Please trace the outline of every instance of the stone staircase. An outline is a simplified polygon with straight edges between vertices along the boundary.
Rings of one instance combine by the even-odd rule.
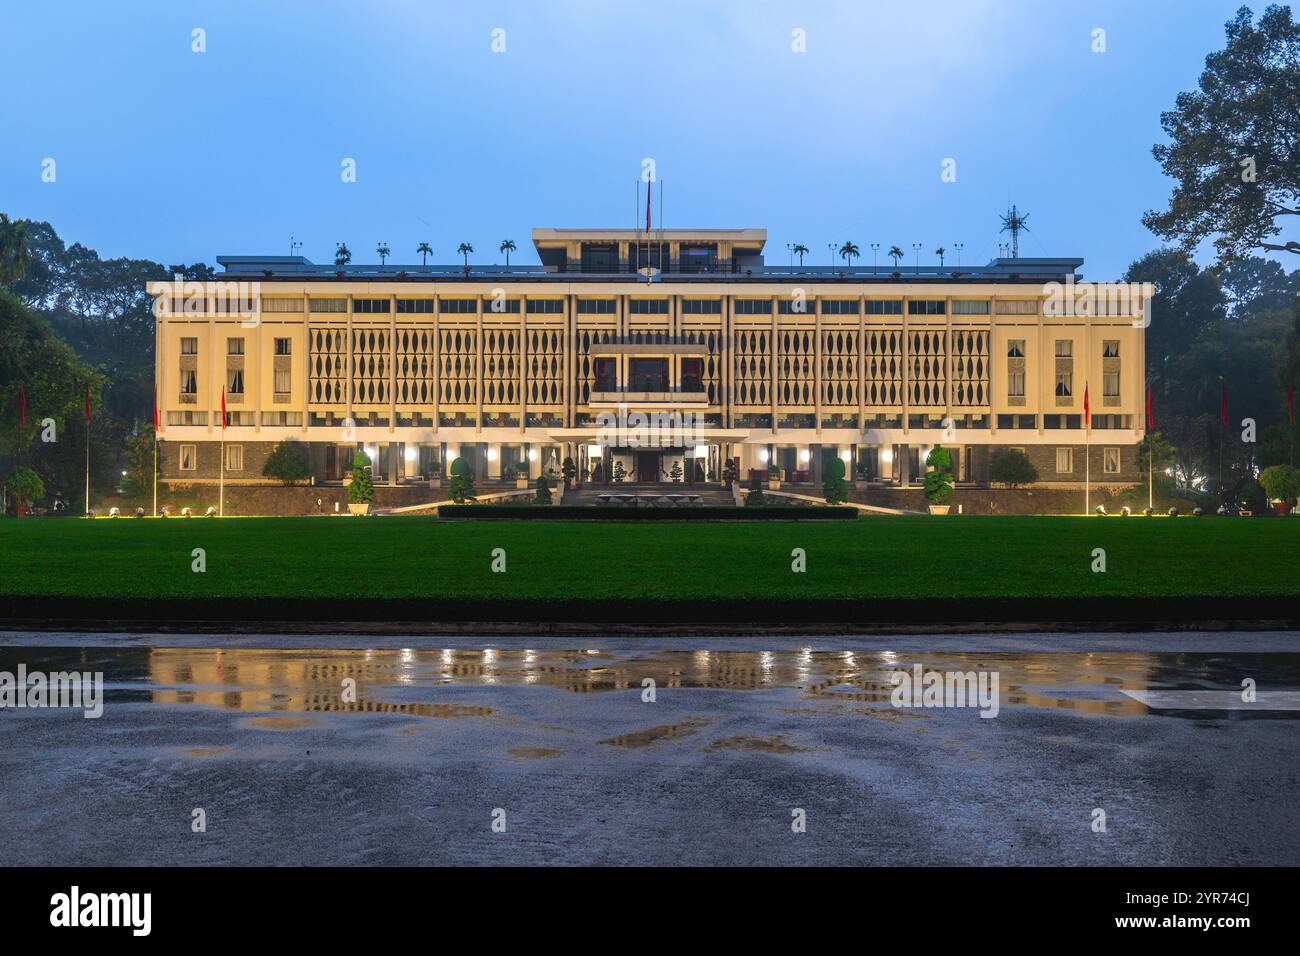
[[[659,503],[652,500],[669,495],[684,495],[699,496],[701,505],[730,507],[734,505],[733,495],[725,486],[719,484],[645,483],[626,482],[604,485],[584,484],[574,491],[566,491],[562,503],[566,506],[573,505],[612,506],[600,501],[599,495],[624,495],[647,496],[648,500],[637,502],[637,506]]]

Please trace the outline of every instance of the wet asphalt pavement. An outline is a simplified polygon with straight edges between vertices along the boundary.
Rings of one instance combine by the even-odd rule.
[[[1268,693],[1300,690],[1300,638],[1290,634],[994,635],[837,638],[503,638],[485,642],[461,638],[0,634],[0,671],[103,671],[106,695],[101,719],[65,709],[0,709],[0,864],[299,864],[1126,864],[1171,865],[1300,864],[1300,704]],[[891,705],[890,674],[919,664],[926,670],[998,674],[998,716],[986,719],[974,708],[901,708]],[[1136,698],[1126,690],[1238,690],[1246,677],[1257,682],[1259,703],[1224,709],[1177,709],[1178,697]],[[805,833],[791,830],[796,809],[806,817]],[[192,831],[196,808],[206,817],[206,832]],[[1094,831],[1096,809],[1105,810],[1106,832]],[[654,681],[654,702],[644,701],[646,678]]]

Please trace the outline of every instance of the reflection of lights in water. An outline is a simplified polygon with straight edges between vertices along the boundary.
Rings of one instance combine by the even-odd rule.
[[[536,671],[536,665],[539,658],[537,651],[530,649],[526,649],[523,653],[523,665],[525,672],[523,676],[524,683],[535,684],[540,680],[540,676]]]
[[[774,665],[774,655],[769,651],[763,651],[760,655],[760,665],[766,679],[770,675]]]
[[[493,648],[485,648],[481,654],[481,658],[483,669],[483,682],[489,684],[497,684],[501,678],[496,668],[497,660],[497,650]]]

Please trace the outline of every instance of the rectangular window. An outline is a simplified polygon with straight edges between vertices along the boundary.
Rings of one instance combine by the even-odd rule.
[[[703,370],[704,360],[700,358],[683,358],[681,362],[681,391],[686,392],[699,392],[704,391],[703,380]]]
[[[733,314],[750,314],[771,315],[771,299],[733,299]]]
[[[1010,372],[1008,376],[1008,397],[1024,397],[1025,376],[1023,372]]]
[[[278,356],[287,356],[291,355],[291,338],[275,338],[274,343],[274,354]]]
[[[989,315],[989,302],[986,300],[957,300],[952,303],[952,313],[955,315]]]
[[[902,315],[902,300],[866,300],[866,315]]]
[[[484,298],[482,310],[484,314],[494,313],[499,314],[511,313],[517,315],[520,311],[520,300],[501,297]],[[529,312],[536,311],[532,308],[533,303],[529,302]]]
[[[1059,474],[1068,474],[1073,472],[1073,448],[1056,448],[1056,472]]]
[[[290,394],[291,390],[291,371],[287,369],[277,369],[274,373],[274,393],[278,395]]]
[[[241,337],[236,338],[232,337],[227,339],[227,355],[233,355],[240,356],[244,355],[244,339]]]
[[[196,370],[182,370],[180,374],[180,390],[181,394],[197,394],[197,377]]]
[[[185,337],[180,339],[180,355],[197,355],[197,338],[191,337]]]
[[[433,312],[433,299],[397,299],[397,314],[429,314]]]
[[[942,299],[937,299],[933,300],[908,300],[908,315],[942,315],[946,314],[946,302]]]
[[[1005,315],[1036,315],[1038,311],[1038,300],[999,300],[997,304],[997,313]]]
[[[534,314],[562,314],[564,311],[564,299],[530,299],[527,300],[527,312]]]
[[[721,314],[721,301],[717,299],[682,299],[681,304],[682,314]]]
[[[669,362],[667,358],[628,357],[628,387],[630,391],[663,392],[669,388],[668,373]]]
[[[1055,356],[1058,358],[1072,358],[1072,340],[1067,339],[1063,340],[1055,340]]]
[[[1108,474],[1118,474],[1120,471],[1120,449],[1116,447],[1107,447],[1103,449],[1104,459],[1104,472]]]
[[[193,425],[206,426],[207,422],[207,412],[188,410],[184,411],[167,411],[166,422],[168,426],[189,426]]]
[[[629,314],[668,314],[668,299],[631,299],[629,303]]]
[[[813,306],[804,299],[778,300],[778,310],[779,314],[794,314],[798,315],[807,314],[812,314],[813,310]]]
[[[1119,340],[1103,340],[1103,358],[1119,358],[1120,354],[1119,349]]]
[[[243,471],[243,450],[242,445],[228,445],[225,446],[226,458],[226,469],[229,471]]]
[[[390,307],[390,300],[386,298],[355,298],[353,302],[353,314],[388,314]]]
[[[446,314],[459,314],[476,313],[478,306],[478,300],[473,298],[463,299],[445,298],[439,300],[439,312]]]
[[[1072,373],[1065,372],[1056,374],[1056,380],[1055,395],[1059,397],[1072,397]]]
[[[227,385],[226,390],[228,394],[237,396],[243,394],[244,390],[244,379],[242,370],[229,370],[227,373]]]
[[[260,308],[262,312],[279,313],[294,313],[301,312],[303,308],[303,302],[301,298],[265,298],[260,300]]]
[[[310,311],[313,313],[346,313],[347,309],[347,300],[344,298],[321,298],[321,299],[310,299]]]
[[[264,426],[302,426],[302,412],[272,411],[263,411],[260,422]]]
[[[612,358],[596,358],[594,362],[594,390],[599,391],[614,391],[617,387],[617,360]]]
[[[616,299],[578,299],[576,305],[577,314],[616,314]]]
[[[1110,397],[1118,398],[1120,394],[1120,376],[1118,372],[1105,372],[1103,375],[1103,396]]]
[[[182,471],[194,471],[196,468],[196,445],[186,445],[184,444],[180,446],[179,457],[179,469]]]
[[[824,299],[820,302],[822,315],[857,315],[859,311],[859,304],[857,299]]]
[[[1024,345],[1025,347],[1025,340],[1009,340],[1007,355],[1010,358],[1024,358],[1025,354]]]

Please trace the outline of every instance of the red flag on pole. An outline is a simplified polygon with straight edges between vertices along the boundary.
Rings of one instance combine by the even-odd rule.
[[[223,385],[221,396],[221,426],[223,430],[226,428],[227,421],[226,404],[224,387]]]
[[[1154,423],[1152,393],[1149,385],[1146,390],[1146,405],[1147,427],[1148,431],[1154,429]]]
[[[25,427],[26,421],[26,402],[25,387],[20,384],[19,399],[19,409],[20,427]]]
[[[156,393],[153,408],[153,427],[157,433],[159,426],[159,413],[157,403]]]
[[[1220,418],[1222,426],[1226,428],[1229,427],[1228,411],[1226,389],[1226,383],[1221,383],[1221,395]]]
[[[648,235],[651,230],[651,202],[652,180],[647,180],[647,198],[645,231]]]
[[[1294,389],[1294,380],[1288,386],[1287,397],[1288,419],[1289,424],[1295,425]]]
[[[86,424],[89,425],[91,418],[91,413],[90,392],[88,384],[85,389],[84,415]]]
[[[1088,386],[1085,383],[1085,391],[1083,407],[1084,415],[1084,422],[1085,428],[1090,428],[1090,403]]]

